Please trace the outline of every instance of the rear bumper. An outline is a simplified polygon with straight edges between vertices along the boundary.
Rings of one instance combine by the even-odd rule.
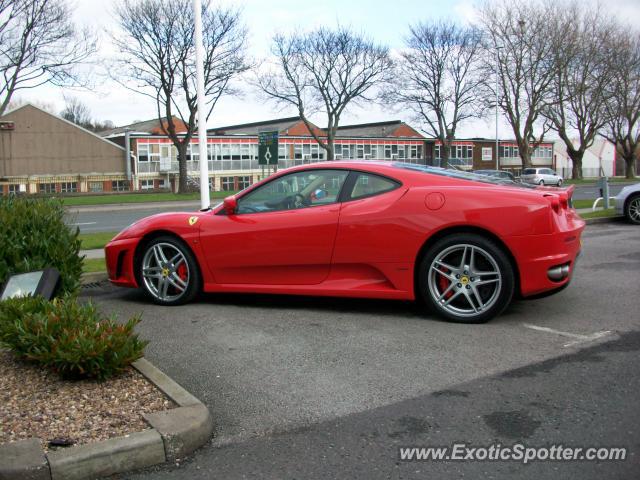
[[[110,281],[115,285],[134,288],[138,287],[133,268],[135,252],[137,246],[140,238],[132,238],[113,241],[106,245],[105,252],[107,271]]]
[[[580,225],[573,230],[545,235],[538,235],[515,237],[509,237],[508,242],[512,252],[517,252],[516,261],[518,265],[520,282],[520,294],[524,297],[533,296],[562,290],[572,279],[577,258],[581,250],[581,243],[580,238],[584,225]],[[548,273],[550,268],[568,264],[569,272],[567,277],[558,281],[550,279]]]

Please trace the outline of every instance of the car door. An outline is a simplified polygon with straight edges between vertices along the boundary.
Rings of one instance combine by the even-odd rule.
[[[229,215],[223,213],[213,216],[201,229],[201,237],[208,265],[218,284],[309,285],[321,283],[329,273],[340,210],[339,196],[349,170],[331,169],[310,169],[278,177],[239,198],[236,213]]]
[[[381,262],[385,263],[402,261],[404,254],[398,240],[405,235],[404,229],[398,226],[398,211],[392,207],[408,190],[400,182],[394,179],[368,172],[353,172],[353,181],[349,181],[345,187],[348,191],[342,196],[345,200],[342,207],[333,260],[334,267],[339,269],[348,266],[355,272],[360,267]]]

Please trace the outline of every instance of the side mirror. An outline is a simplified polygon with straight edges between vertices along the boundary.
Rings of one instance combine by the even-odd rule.
[[[237,201],[236,197],[232,195],[233,196],[226,197],[223,202],[223,207],[227,215],[232,215],[236,213],[237,205]]]

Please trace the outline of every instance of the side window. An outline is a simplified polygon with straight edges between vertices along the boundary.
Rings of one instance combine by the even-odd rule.
[[[348,170],[321,170],[313,169],[281,176],[265,184],[239,199],[237,213],[240,214],[266,212],[306,208],[319,205],[331,204],[336,202],[348,173]]]
[[[350,199],[356,199],[376,195],[393,190],[399,186],[397,182],[381,176],[369,173],[358,173],[356,180],[350,195]]]

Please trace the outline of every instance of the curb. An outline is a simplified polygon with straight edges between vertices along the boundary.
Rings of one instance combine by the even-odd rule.
[[[108,276],[106,271],[102,272],[95,272],[85,273],[81,274],[80,281],[81,285],[85,285],[89,284],[96,283],[108,280]]]
[[[0,480],[79,480],[112,475],[177,460],[194,451],[208,441],[213,432],[213,420],[206,406],[147,360],[142,358],[131,365],[179,406],[174,409],[142,415],[152,428],[125,436],[51,452],[45,454],[37,437],[0,445]]]
[[[609,217],[592,218],[582,219],[585,221],[586,225],[601,224],[610,223],[616,223],[620,222],[624,220],[624,216],[613,216]]]

